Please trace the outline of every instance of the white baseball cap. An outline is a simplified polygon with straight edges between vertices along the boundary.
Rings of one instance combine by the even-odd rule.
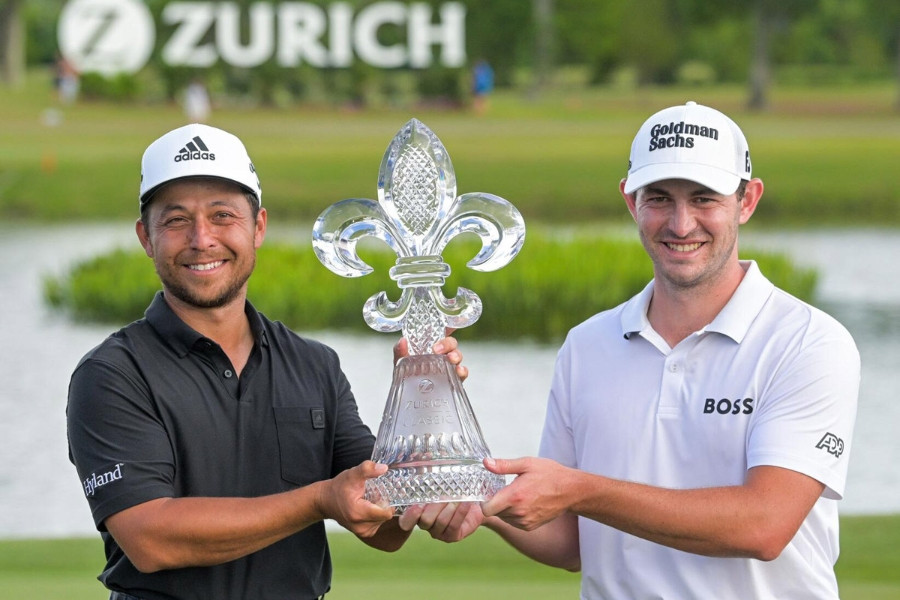
[[[261,204],[261,188],[257,174],[244,145],[236,136],[220,129],[203,124],[194,123],[170,131],[149,145],[143,155],[141,167],[140,206],[142,210],[161,186],[176,179],[199,176],[214,177],[234,182],[255,195]]]
[[[646,185],[666,179],[685,179],[699,183],[720,194],[727,195],[734,193],[742,179],[751,179],[751,164],[748,144],[740,128],[727,116],[715,109],[692,102],[668,108],[655,113],[643,124],[632,143],[628,173],[624,189],[629,194]]]

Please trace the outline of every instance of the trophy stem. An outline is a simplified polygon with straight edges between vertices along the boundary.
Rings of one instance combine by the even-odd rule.
[[[405,357],[395,365],[392,385],[378,433],[372,460],[389,465],[388,473],[366,482],[366,499],[376,503],[398,507],[398,512],[410,504],[487,500],[505,485],[505,479],[486,470],[481,462],[490,454],[462,384],[454,367],[444,355],[414,355]]]

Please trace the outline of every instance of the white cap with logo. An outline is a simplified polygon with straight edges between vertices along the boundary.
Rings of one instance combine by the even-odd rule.
[[[172,130],[150,144],[143,155],[141,167],[140,208],[144,208],[157,190],[163,185],[177,179],[200,176],[221,178],[235,183],[255,195],[261,204],[261,189],[258,177],[244,145],[235,135],[207,125],[195,123]]]
[[[686,179],[703,185],[720,194],[729,195],[735,192],[741,179],[751,179],[751,166],[749,148],[744,134],[730,118],[715,109],[692,102],[664,109],[651,116],[641,127],[632,144],[628,174],[624,189],[629,194],[646,185],[666,179]]]

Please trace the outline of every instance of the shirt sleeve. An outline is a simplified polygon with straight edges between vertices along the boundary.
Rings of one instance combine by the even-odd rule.
[[[748,438],[747,468],[763,465],[779,466],[800,472],[816,479],[826,486],[825,497],[838,500],[843,496],[857,407],[860,376],[860,357],[851,336],[840,324],[823,314],[814,313],[810,325],[799,346],[781,366],[770,384],[754,418]]]
[[[571,417],[571,396],[569,387],[571,362],[570,357],[570,344],[566,342],[558,354],[547,405],[543,432],[539,449],[539,456],[554,460],[565,466],[576,468],[578,466]]]
[[[349,382],[347,378],[341,369],[339,359],[336,352],[329,348],[332,358],[330,362],[330,374],[337,402],[336,409],[336,426],[334,440],[332,468],[332,477],[371,458],[375,440],[374,436],[369,428],[362,420],[358,412],[358,407]]]
[[[164,428],[151,407],[148,388],[136,373],[131,373],[102,360],[87,358],[77,367],[70,381],[67,411],[67,429],[70,459],[76,467],[97,528],[104,531],[103,521],[112,514],[150,500],[174,495],[173,483],[175,464],[172,448]]]

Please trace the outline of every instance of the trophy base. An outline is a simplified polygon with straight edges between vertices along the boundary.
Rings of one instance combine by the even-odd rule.
[[[472,461],[451,461],[428,461],[417,464],[411,463],[392,466],[383,476],[366,481],[365,498],[373,503],[395,507],[397,514],[401,514],[408,505],[418,504],[460,502],[480,502],[488,499],[505,486],[505,478],[486,470],[480,462]]]

